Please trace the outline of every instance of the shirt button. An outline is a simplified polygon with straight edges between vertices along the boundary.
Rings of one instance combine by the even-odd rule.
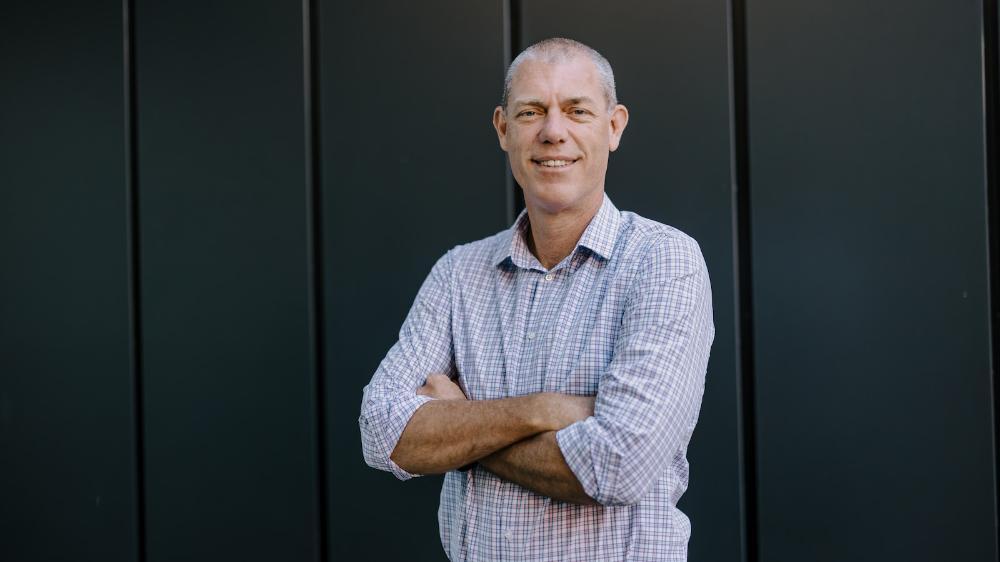
[[[508,540],[513,540],[513,535],[512,531],[508,530],[507,529],[504,533],[504,537]]]
[[[529,332],[527,335],[527,339],[529,340],[533,340],[534,339],[536,334],[533,332]]]
[[[545,281],[552,281],[554,277],[554,275],[550,273],[548,274],[546,274],[544,278]]]

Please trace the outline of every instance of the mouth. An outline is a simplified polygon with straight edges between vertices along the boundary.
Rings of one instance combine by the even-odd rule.
[[[555,158],[533,159],[531,160],[535,167],[548,171],[564,170],[569,168],[579,160],[579,158],[553,157]]]

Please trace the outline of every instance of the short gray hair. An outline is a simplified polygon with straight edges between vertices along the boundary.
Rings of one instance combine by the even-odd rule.
[[[567,61],[577,56],[584,56],[590,59],[595,65],[608,105],[609,113],[617,104],[615,81],[611,66],[607,59],[594,49],[582,43],[571,39],[557,37],[543,40],[532,45],[525,49],[512,61],[507,70],[505,77],[501,105],[506,112],[513,77],[522,62],[529,59],[539,59],[551,63]]]

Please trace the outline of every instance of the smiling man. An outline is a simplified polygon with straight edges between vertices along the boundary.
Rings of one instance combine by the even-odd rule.
[[[617,149],[629,119],[627,108],[617,103],[613,73],[605,57],[579,42],[556,38],[537,43],[520,54],[508,68],[501,105],[494,110],[493,123],[516,180],[523,190],[526,208],[509,229],[488,238],[455,247],[439,259],[424,282],[392,348],[364,390],[360,420],[364,456],[368,464],[406,479],[423,474],[446,473],[438,516],[443,547],[452,561],[685,561],[692,524],[675,505],[688,486],[687,446],[698,418],[714,330],[709,277],[699,245],[682,231],[616,208],[604,191],[609,154]]]

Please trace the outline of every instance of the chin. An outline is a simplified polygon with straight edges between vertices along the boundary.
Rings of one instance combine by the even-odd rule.
[[[525,199],[527,204],[535,206],[543,210],[548,213],[555,214],[578,206],[584,203],[590,195],[590,193],[582,193],[557,186],[546,186],[539,189],[528,190],[524,190]]]

